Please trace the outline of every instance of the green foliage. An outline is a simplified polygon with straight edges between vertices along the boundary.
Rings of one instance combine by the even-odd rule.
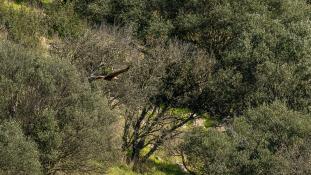
[[[191,111],[187,109],[183,108],[174,108],[170,109],[168,113],[170,114],[168,115],[174,115],[172,116],[176,115],[174,116],[180,116],[182,118],[186,118],[189,114],[190,112],[191,114]]]
[[[55,114],[51,111],[46,110],[41,112],[43,113],[38,115],[40,117],[36,117],[33,123],[31,124],[32,126],[30,130],[32,130],[31,136],[36,143],[38,144],[41,155],[40,159],[41,159],[42,164],[46,170],[54,168],[53,167],[53,165],[57,159],[59,155],[59,151],[58,148],[60,147],[62,139],[60,134],[59,133],[59,129],[57,123],[57,122],[54,118]]]
[[[291,109],[307,111],[310,104],[310,90],[307,82],[310,80],[310,72],[308,67],[310,67],[310,37],[309,24],[310,6],[305,4],[304,0],[292,1],[246,1],[190,1],[179,7],[176,23],[176,35],[181,39],[193,42],[215,55],[217,63],[213,74],[206,89],[204,89],[206,95],[202,98],[206,103],[206,109],[213,116],[224,118],[238,114],[242,114],[245,109],[250,106],[256,106],[265,103],[270,103],[277,99],[287,101]]]
[[[23,44],[25,46],[29,46],[33,47],[38,45],[39,38],[44,32],[45,27],[43,23],[43,16],[42,12],[33,9],[23,5],[17,5],[10,2],[4,1],[6,0],[1,0],[0,3],[2,4],[0,7],[0,27],[7,32],[7,38],[15,42]]]
[[[79,18],[77,14],[75,13],[73,5],[70,3],[63,5],[58,3],[58,2],[54,2],[47,6],[46,11],[47,18],[46,21],[48,27],[48,31],[49,35],[55,35],[55,34],[63,38],[66,38],[77,37],[81,36],[84,31],[87,27],[86,22]]]
[[[81,78],[79,73],[68,61],[59,59],[55,57],[43,56],[35,51],[25,49],[7,42],[0,43],[0,85],[2,92],[0,102],[0,109],[1,119],[13,118],[20,121],[25,135],[33,139],[38,146],[40,157],[40,162],[44,169],[45,174],[57,171],[74,172],[81,170],[90,171],[94,170],[103,171],[114,162],[119,160],[116,157],[118,154],[117,146],[119,138],[109,131],[114,127],[115,116],[109,110],[105,96],[99,91],[95,89],[92,90],[85,78]],[[99,166],[93,162],[98,162]]]
[[[186,142],[183,148],[187,157],[187,162],[194,171],[200,174],[283,174],[310,174],[310,168],[308,164],[302,162],[310,162],[310,149],[308,145],[310,144],[310,116],[297,112],[289,110],[281,102],[276,102],[269,106],[266,105],[250,110],[243,116],[234,120],[232,127],[228,127],[226,131],[222,132],[213,129],[203,130],[195,130],[186,138]]]
[[[115,31],[107,27],[103,27],[99,30],[89,31],[82,37],[72,41],[68,41],[64,43],[59,43],[59,50],[53,50],[77,66],[83,75],[87,77],[94,75],[105,75],[106,70],[131,65],[128,71],[112,81],[93,81],[92,85],[99,87],[108,93],[111,98],[111,107],[122,103],[126,111],[124,115],[125,119],[123,141],[123,149],[132,160],[134,155],[140,158],[144,156],[144,161],[167,139],[174,136],[174,132],[181,127],[192,120],[191,113],[203,113],[200,99],[201,91],[205,86],[214,61],[203,51],[189,44],[185,44],[177,42],[170,42],[166,45],[158,45],[154,48],[145,48],[139,49],[140,46],[135,47],[136,41],[129,36],[132,33],[122,33],[128,31]],[[142,154],[142,150],[149,145],[156,145],[156,148],[150,149],[150,153]],[[132,136],[138,133],[145,133],[140,136]],[[131,139],[137,139],[135,142]]]
[[[203,174],[229,174],[230,170],[227,166],[230,162],[230,156],[233,151],[232,140],[227,136],[214,130],[205,131],[203,130],[196,129],[186,138],[186,142],[183,148],[186,155],[187,155],[188,163],[194,171]]]
[[[56,2],[52,2],[48,4],[46,4],[45,8],[39,9],[32,6],[29,6],[29,2],[17,4],[18,3],[10,2],[5,0],[1,0],[0,13],[0,32],[4,32],[6,34],[6,38],[10,40],[28,47],[34,47],[39,45],[40,37],[52,37],[56,35],[63,38],[72,38],[80,36],[84,31],[87,27],[86,22],[80,19],[73,9],[73,4],[62,5]]]
[[[127,21],[132,24],[139,22],[138,20],[142,18],[143,15],[142,10],[144,3],[142,0],[120,0],[122,1],[114,0],[110,0],[106,1],[102,0],[92,0],[88,1],[78,0],[74,0],[75,8],[78,13],[83,16],[90,20],[91,22],[100,23],[104,21],[104,19],[108,19],[106,20],[112,22],[115,20],[118,20],[123,22]],[[113,19],[117,17],[120,19]]]
[[[99,24],[103,22],[114,23],[120,24],[124,26],[131,26],[137,33],[137,35],[139,38],[148,40],[148,42],[153,42],[149,40],[161,38],[167,38],[170,34],[174,26],[171,21],[167,20],[160,12],[152,8],[157,8],[157,2],[153,1],[149,2],[144,0],[112,0],[106,1],[100,0],[84,1],[76,0],[75,3],[76,11],[81,15],[87,18],[91,22]]]
[[[199,174],[310,174],[310,144],[311,68],[311,29],[310,16],[311,8],[309,0],[127,0],[18,0],[14,1],[0,0],[0,118],[3,122],[0,126],[0,174],[39,174],[95,172],[103,173],[121,159],[120,149],[121,145],[128,159],[141,163],[143,159],[146,164],[133,166],[146,166],[150,174],[182,174],[177,165],[148,159],[166,141],[171,141],[178,133],[191,127],[179,129],[197,117],[205,117],[205,127],[208,128],[226,119],[228,125],[225,132],[221,132],[216,129],[196,129],[187,135],[183,147],[189,169]],[[105,75],[129,65],[129,70],[112,81],[92,81],[91,76]],[[111,173],[124,174],[136,174],[127,167],[111,168]],[[45,47],[44,51],[39,49],[40,40]],[[123,28],[111,27],[111,23]],[[116,118],[120,113],[123,119]],[[105,22],[109,26],[101,26]],[[46,39],[51,42],[43,43]]]
[[[19,123],[14,121],[1,121],[0,128],[0,173],[6,175],[24,174],[27,175],[37,175],[42,174],[38,151],[35,143],[28,139],[24,134]]]
[[[203,48],[218,60],[208,86],[204,90],[206,95],[200,99],[205,102],[205,109],[213,116],[224,118],[238,114],[242,114],[245,109],[250,106],[257,106],[264,103],[270,103],[277,99],[288,101],[291,109],[307,111],[310,101],[310,90],[308,84],[310,73],[308,69],[310,65],[310,7],[305,0],[285,1],[278,0],[274,1],[266,0],[251,1],[247,0],[225,0],[221,1],[215,0],[208,1],[204,0],[182,1],[149,1],[141,0],[129,1],[125,0],[119,1],[109,0],[104,3],[96,0],[92,1],[75,1],[77,6],[81,5],[80,11],[87,12],[87,14],[79,12],[83,16],[87,16],[90,21],[116,23],[124,26],[131,25],[138,38],[142,39],[147,45],[154,46],[155,40],[166,40],[176,37],[184,41],[191,42]]]

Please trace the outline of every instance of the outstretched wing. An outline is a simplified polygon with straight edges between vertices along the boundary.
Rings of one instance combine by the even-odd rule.
[[[127,68],[116,71],[109,74],[104,77],[105,80],[110,81],[116,77],[120,74],[121,74],[128,71],[130,67],[129,65]]]
[[[130,67],[131,66],[129,66],[125,68],[111,73],[107,75],[94,75],[92,74],[89,78],[90,81],[102,79],[109,81],[110,81],[116,77],[120,74],[121,74],[128,71]]]

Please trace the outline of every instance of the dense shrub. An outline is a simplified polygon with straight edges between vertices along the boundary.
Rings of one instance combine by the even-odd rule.
[[[309,62],[310,48],[310,7],[305,0],[297,0],[293,1],[287,0],[260,0],[256,1],[244,0],[214,0],[208,1],[204,0],[178,1],[154,1],[138,0],[132,1],[124,0],[120,1],[110,0],[104,2],[100,0],[84,1],[74,1],[77,13],[96,23],[106,22],[112,24],[116,23],[125,26],[131,26],[134,32],[147,46],[153,47],[156,40],[168,40],[176,37],[181,40],[194,43],[216,57],[217,61],[213,75],[205,91],[206,96],[202,98],[206,103],[206,110],[213,116],[225,118],[238,114],[242,114],[245,109],[250,106],[257,106],[264,103],[270,103],[278,98],[288,102],[291,109],[307,111],[310,104],[310,90],[307,82],[310,80]]]
[[[25,45],[23,46],[32,47],[37,46],[39,41],[40,36],[44,34],[45,26],[43,22],[44,17],[42,12],[35,10],[24,5],[19,5],[15,4],[2,0],[0,0],[0,26],[6,30],[8,39],[10,40]]]
[[[35,143],[29,139],[24,135],[19,123],[14,121],[1,121],[0,128],[0,173],[6,175],[14,175],[18,174],[33,175],[38,175],[42,174],[41,165],[39,159],[39,154]]]
[[[227,3],[214,3],[212,10],[208,12],[207,18],[213,21],[211,26],[206,26],[205,31],[211,32],[211,37],[217,37],[220,41],[203,37],[204,39],[203,46],[213,51],[218,61],[217,69],[206,91],[207,108],[209,109],[211,114],[227,117],[228,115],[241,114],[246,107],[251,106],[256,106],[265,103],[270,103],[275,100],[280,99],[288,102],[290,108],[307,112],[310,105],[310,87],[307,82],[310,81],[310,47],[311,43],[310,36],[310,23],[309,18],[310,6],[305,4],[305,1],[231,1]]]
[[[43,56],[35,51],[25,49],[7,42],[1,42],[0,47],[0,85],[1,89],[0,108],[0,115],[2,120],[12,118],[20,122],[25,135],[35,141],[38,146],[40,157],[40,162],[42,165],[45,173],[52,173],[58,171],[72,172],[81,170],[85,171],[99,170],[105,170],[108,165],[118,160],[116,156],[118,152],[115,144],[118,144],[118,140],[110,130],[114,125],[116,118],[110,111],[107,105],[105,96],[99,91],[95,89],[91,89],[86,78],[81,77],[79,73],[68,61],[48,56]]]
[[[310,131],[310,116],[297,112],[289,110],[281,102],[276,102],[269,106],[266,105],[250,110],[243,116],[234,120],[232,127],[228,127],[225,132],[218,131],[214,129],[203,130],[198,129],[187,135],[185,144],[183,148],[185,154],[187,158],[187,164],[193,171],[199,174],[225,174],[244,175],[293,174],[309,174],[311,170],[309,164],[311,157],[311,151],[309,145],[311,140]]]
[[[77,15],[72,4],[71,3],[65,4],[65,5],[56,1],[51,4],[45,8],[46,18],[46,24],[48,27],[48,33],[50,36],[57,35],[60,37],[65,38],[73,38],[81,36],[86,28],[87,28],[86,22]]]
[[[18,0],[14,1],[0,0],[0,121],[4,122],[0,129],[0,174],[39,174],[96,172],[103,173],[111,165],[119,161],[121,146],[129,164],[133,163],[136,170],[162,146],[191,126],[186,124],[198,118],[210,116],[209,120],[221,119],[210,123],[217,124],[224,120],[229,124],[224,133],[213,129],[196,129],[185,137],[183,148],[188,168],[199,174],[310,174],[310,145],[311,68],[311,29],[310,16],[311,8],[309,0],[134,0]],[[118,70],[126,70],[110,81],[98,80]],[[16,134],[11,139],[6,135],[9,130]],[[38,49],[39,40],[46,47]],[[119,114],[123,116],[121,120],[115,117]],[[17,159],[16,154],[22,154],[21,159]],[[30,150],[22,152],[24,147]],[[13,166],[17,161],[19,166]]]

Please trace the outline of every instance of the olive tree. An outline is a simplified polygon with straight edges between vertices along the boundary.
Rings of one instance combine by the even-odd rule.
[[[207,14],[196,24],[207,24],[201,25],[202,29],[200,45],[214,53],[217,60],[216,68],[209,85],[206,89],[206,107],[211,115],[223,118],[242,114],[244,110],[250,106],[257,106],[264,103],[270,103],[278,99],[288,102],[289,107],[295,110],[308,111],[310,104],[310,88],[309,84],[310,80],[310,44],[309,17],[310,7],[304,0],[292,1],[252,1],[245,0],[241,1],[211,1],[205,4],[210,10],[205,10],[202,8],[194,14],[200,17],[201,11]],[[189,15],[193,14],[189,11]]]
[[[70,60],[79,67],[83,75],[87,77],[93,74],[105,75],[115,68],[121,67],[125,65],[130,65],[129,70],[111,81],[98,80],[96,81],[90,80],[93,86],[97,87],[101,87],[104,92],[109,95],[111,107],[117,107],[122,113],[124,124],[122,140],[123,144],[122,146],[127,155],[128,162],[134,162],[135,166],[140,162],[144,162],[167,140],[179,134],[179,129],[189,122],[199,117],[204,110],[200,104],[204,101],[202,98],[202,91],[207,83],[209,77],[212,70],[213,60],[208,54],[192,45],[173,41],[166,44],[160,41],[159,44],[149,47],[140,45],[138,41],[132,39],[130,34],[107,28],[102,28],[98,31],[95,31],[86,37],[79,40],[75,41],[69,46],[63,45],[62,49],[56,49],[55,52]],[[147,153],[143,152],[147,149]]]
[[[256,1],[246,0],[218,0],[146,1],[142,0],[128,1],[115,1],[111,0],[103,3],[99,0],[94,0],[84,4],[94,14],[101,22],[116,23],[123,25],[131,24],[136,35],[149,47],[154,40],[161,38],[166,41],[176,37],[180,40],[193,43],[215,57],[217,62],[208,86],[204,89],[205,93],[206,108],[211,115],[221,118],[226,118],[242,114],[245,109],[250,106],[254,107],[264,103],[270,103],[278,98],[287,101],[292,109],[306,111],[310,104],[310,70],[310,5],[304,0],[260,0]]]
[[[185,142],[182,148],[186,161],[186,166],[192,171],[198,174],[260,174],[264,175],[269,174],[309,174],[311,170],[309,164],[311,157],[311,151],[308,145],[310,144],[310,116],[296,111],[289,110],[284,103],[279,102],[275,102],[270,105],[263,105],[257,108],[248,110],[244,115],[238,118],[234,119],[233,124],[226,127],[226,131],[219,131],[213,128],[207,129],[197,129],[190,133],[185,138]]]
[[[134,162],[145,161],[166,141],[181,133],[179,129],[198,117],[205,110],[201,108],[200,99],[203,87],[206,85],[212,65],[212,60],[203,53],[198,51],[190,45],[186,45],[173,43],[166,47],[158,47],[150,50],[150,55],[148,55],[130,70],[127,77],[124,77],[122,83],[126,84],[125,88],[132,94],[124,99],[127,105],[125,117],[125,124],[123,138],[123,148],[129,151],[129,159]],[[122,91],[122,85],[118,85]],[[146,154],[142,151],[147,149]]]

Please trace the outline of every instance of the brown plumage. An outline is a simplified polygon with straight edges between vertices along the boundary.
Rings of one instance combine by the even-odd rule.
[[[92,80],[96,80],[103,79],[109,81],[110,81],[116,78],[118,75],[128,71],[130,67],[131,66],[129,66],[125,68],[111,73],[107,75],[101,75],[95,76],[97,75],[90,75],[92,76],[88,79]]]

